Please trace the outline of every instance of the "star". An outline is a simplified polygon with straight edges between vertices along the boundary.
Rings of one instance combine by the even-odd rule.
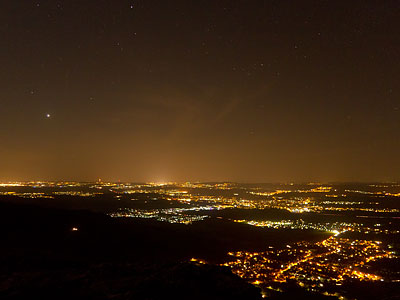
[[[50,118],[51,116],[48,112],[46,115],[47,118]]]

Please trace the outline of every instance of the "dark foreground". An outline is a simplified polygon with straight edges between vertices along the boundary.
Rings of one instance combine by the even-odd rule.
[[[232,273],[229,268],[189,262],[191,257],[199,257],[211,261],[219,261],[228,250],[243,249],[255,250],[264,248],[267,240],[270,244],[285,243],[293,239],[293,234],[278,233],[238,224],[229,223],[216,219],[212,219],[189,226],[163,223],[145,220],[115,219],[102,214],[87,211],[67,210],[0,202],[0,232],[2,239],[0,254],[0,299],[208,299],[261,299],[260,290]],[[278,299],[298,299],[325,299],[325,297],[305,294],[295,290],[272,297]]]
[[[177,239],[182,233],[173,234],[174,228],[159,228],[160,224],[149,222],[133,222],[116,220],[106,216],[85,211],[76,211],[58,210],[1,203],[1,227],[2,245],[0,255],[0,299],[166,299],[170,297],[181,299],[260,299],[259,290],[231,273],[230,269],[192,263],[187,258],[191,248],[179,249]],[[73,232],[74,227],[79,230]]]

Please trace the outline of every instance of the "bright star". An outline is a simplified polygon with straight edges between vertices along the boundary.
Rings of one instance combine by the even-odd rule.
[[[46,117],[49,118],[52,116],[50,114],[46,114]]]

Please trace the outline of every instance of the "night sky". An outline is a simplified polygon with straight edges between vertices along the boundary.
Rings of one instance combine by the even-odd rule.
[[[314,181],[400,181],[400,1],[340,1],[176,0],[73,0],[59,1],[1,0],[0,9],[0,181],[52,180],[169,181],[239,181],[243,182]]]

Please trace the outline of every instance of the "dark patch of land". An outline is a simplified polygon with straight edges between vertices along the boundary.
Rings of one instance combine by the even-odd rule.
[[[0,232],[2,243],[0,250],[0,299],[38,298],[45,299],[109,299],[166,299],[167,297],[199,299],[259,299],[260,291],[233,274],[227,268],[189,263],[189,259],[193,257],[205,259],[212,262],[217,262],[225,259],[226,252],[239,250],[262,251],[269,245],[280,246],[294,241],[306,239],[320,239],[324,237],[312,231],[286,231],[270,230],[234,223],[213,218],[192,225],[170,224],[149,220],[112,218],[106,215],[85,210],[70,210],[0,201]]]

